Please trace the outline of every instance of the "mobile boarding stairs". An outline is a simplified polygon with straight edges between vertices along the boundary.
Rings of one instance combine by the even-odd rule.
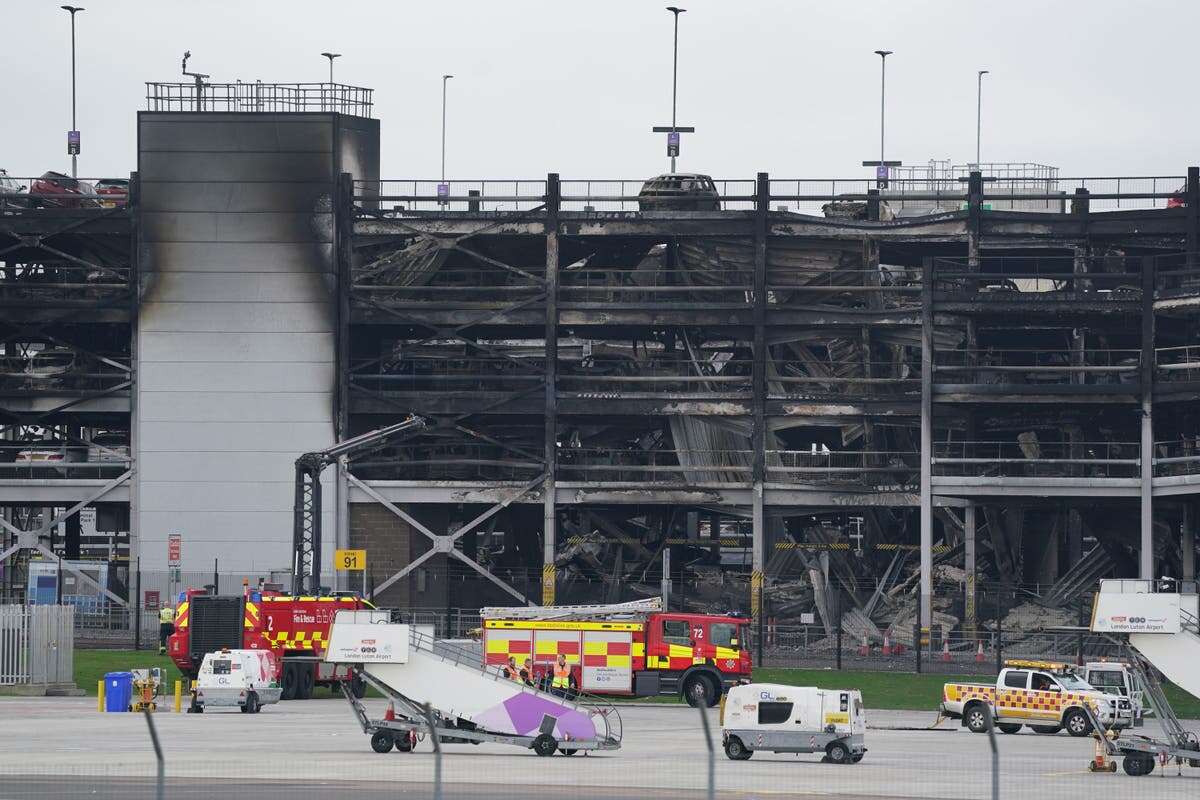
[[[1109,756],[1124,755],[1123,768],[1130,775],[1145,775],[1153,770],[1156,758],[1164,767],[1172,758],[1178,766],[1200,767],[1200,736],[1184,728],[1167,699],[1157,676],[1158,671],[1189,694],[1200,697],[1200,631],[1195,582],[1115,579],[1101,581],[1101,590],[1095,597],[1090,629],[1094,632],[1126,637],[1128,667],[1142,683],[1166,738],[1158,739],[1142,735],[1125,735],[1113,740],[1103,739]],[[1094,730],[1103,730],[1093,716]]]
[[[390,702],[388,715],[380,720],[370,717],[363,702],[348,691],[343,691],[375,752],[410,751],[419,734],[436,735],[439,743],[500,743],[531,749],[539,755],[548,756],[557,751],[570,756],[579,751],[619,749],[622,737],[622,722],[614,704],[603,699],[573,695],[565,697],[510,680],[494,669],[482,666],[479,653],[435,639],[431,630],[417,626],[379,622],[378,612],[340,611],[335,619],[325,657],[326,662],[352,665],[360,676]]]

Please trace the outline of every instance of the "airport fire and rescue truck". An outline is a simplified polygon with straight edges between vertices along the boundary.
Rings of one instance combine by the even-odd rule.
[[[692,705],[715,706],[726,689],[750,678],[752,666],[747,637],[749,621],[746,617],[664,612],[659,598],[622,604],[538,607],[487,608],[481,609],[484,664],[501,670],[511,656],[519,670],[531,658],[535,682],[547,679],[561,653],[570,671],[570,687],[583,693],[634,696],[650,696],[679,693]]]
[[[168,654],[184,675],[194,680],[206,654],[224,649],[272,650],[280,673],[276,678],[282,690],[281,700],[308,699],[316,686],[331,686],[348,680],[354,692],[361,697],[366,685],[354,676],[349,667],[332,665],[308,659],[322,656],[329,639],[329,630],[337,611],[371,608],[369,603],[356,596],[291,596],[275,591],[263,591],[246,588],[242,595],[212,595],[201,589],[189,589],[179,594],[174,633],[168,640]]]

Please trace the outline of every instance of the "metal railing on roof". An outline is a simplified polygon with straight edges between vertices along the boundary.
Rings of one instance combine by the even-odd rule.
[[[373,106],[373,89],[333,83],[271,83],[237,81],[233,83],[182,83],[146,82],[147,111],[248,112],[332,112],[370,118]]]

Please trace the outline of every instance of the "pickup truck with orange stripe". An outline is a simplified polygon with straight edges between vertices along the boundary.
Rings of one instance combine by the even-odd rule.
[[[593,694],[644,696],[679,694],[693,706],[715,706],[729,687],[750,680],[752,666],[748,643],[749,620],[741,616],[662,612],[660,599],[629,603],[588,606],[489,608],[481,609],[484,664],[501,670],[511,657],[519,670],[529,658],[536,681],[547,676],[561,653],[570,669],[570,684],[575,690]]]
[[[1092,732],[1092,723],[1084,706],[1090,706],[1096,718],[1107,729],[1122,729],[1133,725],[1133,714],[1129,699],[1099,691],[1075,675],[1068,664],[1040,661],[1010,660],[1000,673],[995,684],[945,683],[940,711],[946,716],[961,719],[963,726],[976,733],[986,732],[989,709],[1001,733],[1014,734],[1027,724],[1036,733],[1053,734],[1065,729],[1071,736],[1086,736]]]

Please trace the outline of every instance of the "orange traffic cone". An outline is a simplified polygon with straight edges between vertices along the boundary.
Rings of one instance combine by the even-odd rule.
[[[883,636],[882,655],[889,656],[893,654],[893,647],[890,638],[890,631],[885,631]]]
[[[944,640],[943,645],[943,649],[941,659],[944,662],[951,662],[951,656],[949,647],[948,640]]]
[[[977,647],[977,651],[975,657],[975,661],[978,663],[983,663],[985,660],[984,648],[982,640],[979,640]]]
[[[858,655],[865,657],[869,655],[869,646],[867,636],[864,634],[861,641],[861,644],[858,650]]]
[[[395,719],[394,707],[392,703],[389,703],[383,718],[386,721],[394,721]]]

